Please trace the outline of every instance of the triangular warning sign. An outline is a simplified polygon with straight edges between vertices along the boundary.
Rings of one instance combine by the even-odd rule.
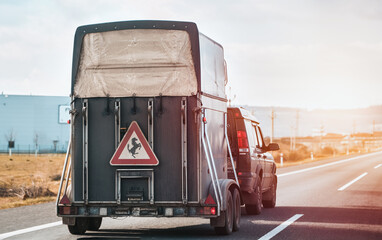
[[[110,162],[111,165],[135,165],[133,166],[142,165],[157,165],[160,163],[148,143],[146,139],[136,121],[133,121],[130,125],[120,144],[114,154]]]

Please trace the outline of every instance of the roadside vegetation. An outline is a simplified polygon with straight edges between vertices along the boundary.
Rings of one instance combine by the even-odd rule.
[[[297,165],[301,164],[339,156],[356,154],[365,153],[377,150],[378,149],[357,147],[355,146],[345,149],[342,147],[327,146],[317,147],[313,149],[303,144],[299,143],[295,143],[294,150],[290,143],[289,139],[283,138],[285,139],[277,139],[276,142],[280,145],[280,150],[272,153],[273,156],[278,167],[281,167],[280,161],[281,159],[281,153],[283,158],[283,167]],[[311,158],[313,154],[313,159]]]
[[[41,203],[55,200],[56,192],[57,194],[63,163],[65,158],[65,154],[45,154],[36,156],[32,155],[24,155],[14,154],[10,156],[7,154],[0,154],[0,209],[8,208]]]

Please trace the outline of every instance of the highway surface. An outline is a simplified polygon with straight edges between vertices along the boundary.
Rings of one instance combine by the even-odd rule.
[[[207,219],[191,218],[123,218],[115,219],[105,218],[99,232],[88,232],[82,236],[74,236],[69,233],[66,226],[60,224],[60,218],[55,217],[55,208],[53,203],[43,204],[4,210],[0,210],[0,238],[15,239],[138,239],[142,238],[167,239],[187,238],[196,239],[313,239],[382,239],[382,152],[356,156],[348,156],[292,167],[278,169],[279,182],[277,193],[278,197],[276,209],[263,209],[262,215],[254,216],[246,215],[242,208],[241,230],[229,236],[216,236]]]

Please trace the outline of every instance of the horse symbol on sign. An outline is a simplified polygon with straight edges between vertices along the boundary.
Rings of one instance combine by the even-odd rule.
[[[129,149],[129,144],[127,144],[127,148],[128,150],[134,158],[136,158],[135,155],[138,154],[136,151],[139,147],[139,151],[141,148],[141,143],[137,143],[138,139],[134,137],[133,139],[132,137],[132,145],[134,145],[130,148]]]
[[[155,166],[159,164],[159,162],[137,122],[133,121],[130,125],[127,131],[121,141],[118,147],[111,158],[110,163],[113,166],[139,166],[137,165],[146,166],[150,165]]]

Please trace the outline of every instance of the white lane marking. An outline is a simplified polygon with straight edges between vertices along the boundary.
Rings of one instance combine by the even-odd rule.
[[[57,226],[62,224],[62,221],[56,221],[58,222],[54,222],[46,224],[36,226],[19,230],[18,230],[11,232],[0,234],[0,239],[3,239],[17,235],[18,235],[43,229],[52,227]]]
[[[338,161],[329,163],[327,164],[317,166],[294,171],[281,174],[276,175],[279,177],[282,177],[295,174],[300,173],[317,169],[321,168],[338,164],[350,161],[375,155],[381,154],[381,152],[376,152],[378,153],[373,153],[365,155],[355,157]]]
[[[362,174],[356,178],[344,185],[338,189],[338,191],[342,191],[344,190],[352,184],[359,180],[368,174],[367,172],[366,172]]]
[[[374,169],[376,169],[380,167],[381,165],[382,167],[382,164],[380,164],[374,167]]]
[[[270,239],[279,233],[283,230],[288,226],[297,220],[304,215],[302,214],[297,214],[295,215],[278,226],[271,231],[266,234],[267,235],[262,236],[259,240],[268,240]]]

